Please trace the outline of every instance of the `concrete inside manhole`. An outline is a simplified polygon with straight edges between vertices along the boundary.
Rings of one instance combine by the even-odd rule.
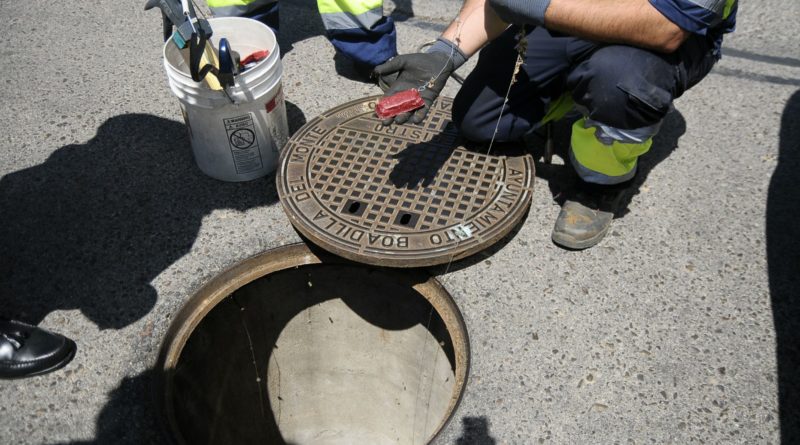
[[[194,295],[173,322],[162,349],[161,366],[164,371],[160,396],[168,426],[178,444],[290,444],[295,445],[426,444],[441,430],[457,405],[465,384],[468,362],[468,344],[463,322],[450,296],[434,279],[419,271],[400,271],[374,268],[337,260],[323,260],[303,246],[290,246],[255,257],[222,274]]]

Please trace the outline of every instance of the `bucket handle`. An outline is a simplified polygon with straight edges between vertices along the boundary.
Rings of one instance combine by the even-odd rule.
[[[211,64],[208,63],[200,69],[200,65],[205,48],[208,40],[206,34],[202,32],[194,32],[191,34],[190,45],[190,71],[192,79],[196,82],[201,82],[209,72],[218,78],[219,76],[219,72],[217,68]]]
[[[206,63],[201,69],[200,64],[208,41],[208,37],[204,31],[200,28],[199,32],[192,32],[189,43],[190,55],[189,66],[192,79],[196,82],[200,82],[210,73],[216,77],[222,86],[222,90],[227,98],[233,104],[237,103],[230,95],[227,90],[228,86],[233,84],[233,77],[231,74],[230,78],[223,78],[226,76],[221,76],[220,70],[212,64]]]

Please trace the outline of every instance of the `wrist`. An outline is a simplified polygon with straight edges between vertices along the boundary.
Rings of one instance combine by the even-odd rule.
[[[500,19],[508,23],[519,25],[544,25],[545,17],[545,13],[550,4],[551,0],[489,0],[489,3]]]
[[[452,54],[453,70],[455,70],[465,63],[468,58],[460,48],[453,42],[440,36],[434,43],[434,44],[427,49],[426,53],[444,53],[449,55]]]

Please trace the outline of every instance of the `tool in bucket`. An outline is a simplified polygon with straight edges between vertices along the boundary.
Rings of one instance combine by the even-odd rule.
[[[221,84],[226,88],[235,84],[234,76],[239,72],[238,68],[240,64],[234,59],[238,59],[238,54],[232,50],[227,38],[221,38],[219,44],[219,69],[216,75]]]
[[[234,84],[233,78],[234,72],[225,65],[225,70],[221,70],[220,63],[215,51],[209,40],[213,32],[207,20],[197,18],[193,4],[190,0],[147,0],[144,10],[148,10],[156,6],[161,9],[163,20],[164,37],[165,41],[171,38],[176,45],[180,49],[189,68],[192,79],[196,82],[205,81],[209,88],[213,90],[221,90]],[[230,47],[225,40],[225,57],[233,57]],[[173,26],[178,29],[172,33]],[[235,67],[237,65],[233,64],[229,66]],[[213,76],[208,76],[209,72]],[[222,53],[222,44],[220,49]]]

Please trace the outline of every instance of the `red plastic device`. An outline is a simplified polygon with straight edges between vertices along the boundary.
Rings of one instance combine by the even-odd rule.
[[[418,109],[425,105],[424,101],[416,89],[411,89],[399,92],[391,96],[381,98],[376,105],[376,113],[379,118],[384,119],[396,116],[396,115]]]
[[[247,65],[256,63],[266,58],[270,54],[269,50],[261,50],[253,53],[249,55],[240,61],[239,65],[240,69],[245,67]]]

